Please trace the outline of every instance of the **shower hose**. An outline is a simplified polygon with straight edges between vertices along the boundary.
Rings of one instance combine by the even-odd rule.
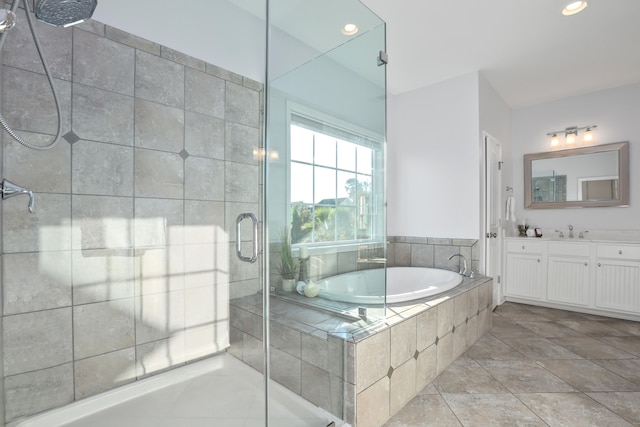
[[[30,149],[44,151],[52,148],[57,144],[61,134],[61,110],[57,92],[53,80],[50,70],[43,55],[42,49],[38,38],[35,31],[28,5],[29,1],[23,1],[28,24],[38,53],[51,89],[57,112],[57,127],[56,134],[52,142],[43,146],[34,145],[21,138],[9,125],[0,112],[0,123],[10,136],[20,144]],[[0,51],[2,50],[7,34],[3,33],[0,39]],[[20,0],[14,0],[12,7],[13,12],[17,9]]]

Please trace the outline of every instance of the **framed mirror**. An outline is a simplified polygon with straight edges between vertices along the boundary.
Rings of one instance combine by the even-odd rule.
[[[629,206],[629,142],[617,143],[540,153],[528,154],[524,155],[524,172],[525,208],[532,209],[619,206]]]

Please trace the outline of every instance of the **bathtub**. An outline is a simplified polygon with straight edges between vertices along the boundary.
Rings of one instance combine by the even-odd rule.
[[[458,273],[446,270],[431,268],[409,267],[392,267],[387,269],[387,303],[395,303],[430,297],[454,288],[462,282],[462,276]],[[384,302],[384,269],[372,269],[343,274],[327,278],[318,282],[319,296],[327,299],[358,304],[380,304]]]

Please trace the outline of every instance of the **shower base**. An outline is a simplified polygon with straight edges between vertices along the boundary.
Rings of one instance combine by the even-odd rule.
[[[264,384],[262,374],[227,353],[198,362],[92,397],[74,403],[9,425],[8,427],[113,427],[147,427],[199,427],[217,425],[229,427],[264,427]],[[270,425],[291,427],[324,427],[335,421],[336,426],[343,425],[341,421],[276,383],[270,382]]]

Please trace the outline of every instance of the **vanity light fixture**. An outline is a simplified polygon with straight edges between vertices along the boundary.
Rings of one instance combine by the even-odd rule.
[[[558,135],[565,133],[565,145],[571,145],[575,144],[578,140],[578,135],[579,131],[585,130],[582,138],[582,142],[588,143],[592,142],[594,138],[593,131],[598,125],[588,125],[590,126],[578,127],[574,126],[563,129],[565,130],[553,131],[546,134],[551,137],[550,144],[550,148],[557,148],[562,144]]]
[[[565,138],[567,145],[570,145],[575,144],[577,137],[577,128],[573,127],[574,128],[567,128],[566,132],[565,133]]]
[[[354,35],[360,30],[356,24],[348,23],[343,26],[341,30],[342,34],[349,36]]]
[[[580,12],[586,8],[587,6],[587,1],[583,0],[576,1],[572,0],[563,8],[562,13],[563,15],[568,16],[576,14]]]

